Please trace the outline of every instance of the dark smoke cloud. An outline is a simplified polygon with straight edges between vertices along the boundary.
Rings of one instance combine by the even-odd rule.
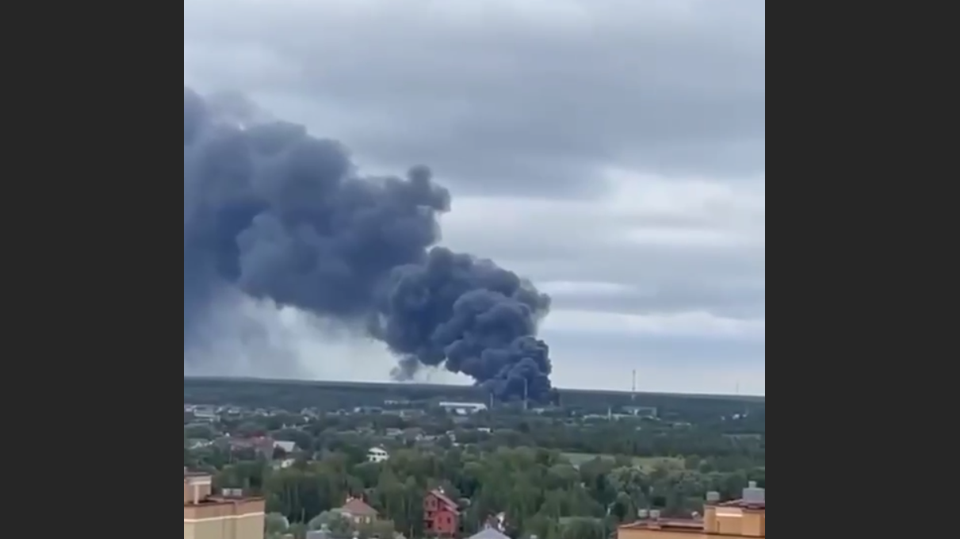
[[[434,247],[441,240],[437,217],[451,210],[450,192],[434,183],[431,171],[423,166],[412,169],[405,179],[359,177],[346,150],[336,142],[309,137],[304,127],[288,123],[251,121],[261,113],[237,95],[212,101],[184,88],[184,350],[195,340],[196,325],[226,287],[235,287],[254,298],[270,300],[363,327],[401,358],[395,377],[408,380],[422,367],[443,367],[467,375],[502,398],[518,397],[528,390],[532,398],[545,399],[551,390],[549,347],[535,338],[540,320],[549,312],[550,299],[528,282],[488,261]]]

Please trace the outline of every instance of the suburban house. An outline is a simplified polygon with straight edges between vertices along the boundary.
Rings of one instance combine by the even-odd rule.
[[[378,512],[361,499],[355,498],[350,498],[344,506],[336,511],[355,525],[369,525],[373,524],[379,520],[379,516]]]
[[[281,450],[285,455],[290,455],[296,452],[297,448],[297,444],[295,442],[283,441],[274,441],[274,451]]]
[[[235,452],[251,451],[258,455],[269,459],[273,457],[276,446],[275,440],[265,437],[257,437],[255,438],[226,438],[222,440],[226,444],[230,451]]]
[[[368,461],[372,463],[382,463],[388,461],[390,457],[389,453],[385,449],[377,447],[369,450],[368,455]]]
[[[445,537],[454,537],[460,532],[460,518],[459,505],[448,497],[442,490],[433,490],[424,499],[424,527],[426,532],[432,536]]]

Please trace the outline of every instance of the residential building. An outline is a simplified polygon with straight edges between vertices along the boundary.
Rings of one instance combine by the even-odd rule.
[[[362,526],[368,526],[373,524],[379,520],[379,515],[377,511],[362,500],[357,498],[350,498],[344,506],[336,511],[338,513],[355,525]]]
[[[214,423],[219,421],[219,415],[215,409],[209,408],[196,408],[193,413],[197,421],[202,422]]]
[[[207,406],[202,406],[184,405],[184,412],[187,413],[192,414],[194,421],[198,423],[215,423],[219,421],[220,417],[219,411],[215,407]]]
[[[191,473],[184,469],[184,539],[264,539],[265,513],[265,500],[258,498],[244,497],[242,491],[229,490],[219,495],[213,495],[213,479],[209,474]]]
[[[286,455],[294,454],[297,450],[297,445],[295,442],[283,441],[274,441],[274,451],[280,450]]]
[[[448,497],[442,490],[433,490],[424,498],[424,528],[428,535],[438,537],[455,537],[460,531],[460,518],[459,505]]]
[[[276,443],[273,439],[266,437],[258,437],[254,438],[226,438],[222,440],[229,448],[233,452],[240,452],[251,451],[257,455],[269,459],[273,458],[276,447]]]
[[[385,449],[381,448],[373,448],[368,451],[368,461],[372,463],[382,463],[388,461],[390,457],[389,453]]]
[[[672,520],[662,519],[654,512],[649,519],[620,528],[618,532],[618,539],[706,539],[718,537],[737,538],[766,538],[766,497],[765,490],[757,487],[757,483],[752,483],[744,492],[742,499],[726,503],[720,503],[718,494],[714,493],[709,494],[702,519],[692,520]]]

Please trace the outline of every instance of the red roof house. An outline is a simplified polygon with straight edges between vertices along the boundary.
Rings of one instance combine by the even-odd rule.
[[[424,501],[424,524],[425,530],[430,536],[445,537],[454,537],[460,532],[460,518],[459,505],[448,497],[442,490],[434,490],[427,495]]]
[[[361,499],[354,498],[350,498],[344,506],[336,511],[355,524],[360,525],[368,525],[372,524],[378,520],[379,516],[378,512]]]

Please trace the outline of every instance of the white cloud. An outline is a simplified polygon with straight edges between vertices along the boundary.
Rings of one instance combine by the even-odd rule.
[[[601,335],[608,334],[625,334],[631,336],[655,335],[660,336],[700,337],[742,339],[762,339],[765,335],[765,320],[738,320],[721,318],[706,312],[693,312],[669,315],[648,315],[648,316],[563,310],[559,310],[552,313],[543,330],[553,333],[565,332],[575,334]]]
[[[537,283],[539,289],[555,298],[590,297],[602,296],[609,297],[615,297],[626,293],[635,292],[638,288],[625,285],[611,283],[591,282],[573,282],[551,281],[545,282]]]

